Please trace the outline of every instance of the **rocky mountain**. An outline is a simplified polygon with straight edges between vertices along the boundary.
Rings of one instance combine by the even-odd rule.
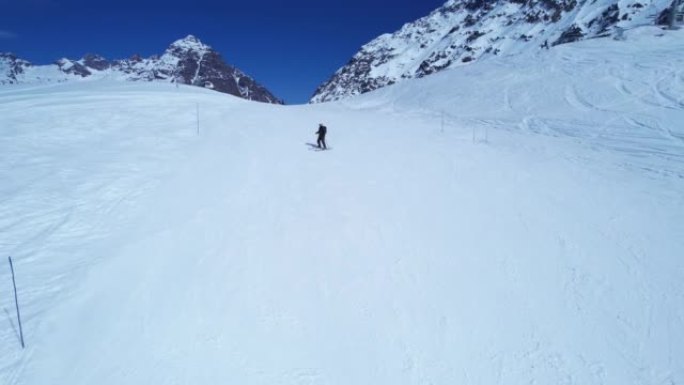
[[[16,55],[9,53],[0,53],[0,84],[11,84],[19,82],[27,68],[31,67],[30,63],[17,57]]]
[[[364,46],[341,68],[315,91],[310,102],[325,102],[363,93],[409,78],[422,77],[446,69],[468,64],[492,55],[507,55],[546,48],[583,39],[614,35],[625,29],[647,24],[653,24],[663,20],[664,11],[670,6],[673,0],[450,0],[429,15],[404,26],[397,32],[382,35]]]
[[[0,53],[0,84],[56,82],[79,80],[88,80],[106,78],[131,81],[162,81],[199,86],[251,100],[282,105],[283,101],[243,72],[225,62],[219,53],[193,36],[190,35],[171,44],[162,55],[145,58],[136,55],[124,60],[108,60],[98,55],[88,54],[79,60],[61,59],[50,65],[34,65],[12,54]]]

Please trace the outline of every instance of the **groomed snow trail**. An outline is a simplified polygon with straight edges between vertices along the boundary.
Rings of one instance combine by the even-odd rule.
[[[416,83],[412,109],[404,105],[407,88],[398,88],[343,104],[285,107],[256,104],[201,90],[154,85],[92,83],[0,92],[2,127],[17,127],[1,145],[8,159],[19,159],[0,174],[13,182],[2,189],[2,215],[3,246],[17,256],[29,347],[21,352],[8,315],[0,332],[0,380],[12,384],[275,384],[420,384],[424,383],[679,384],[684,382],[684,275],[684,184],[675,137],[666,156],[643,157],[635,141],[623,152],[607,136],[599,147],[566,137],[493,124],[487,111],[441,125],[439,100],[459,94],[447,86],[432,88],[435,96],[423,95],[426,83]],[[521,112],[519,98],[509,112],[523,122],[545,113],[572,127],[567,107],[579,114],[594,104],[575,91],[595,79],[578,77],[576,84],[549,85],[548,97],[568,98],[556,111],[539,108]],[[330,152],[310,151],[318,122],[328,125]],[[660,121],[664,129],[682,113],[662,97]],[[30,108],[48,121],[65,115],[65,124],[40,122],[19,110]],[[599,123],[612,114],[584,114],[585,122]],[[201,104],[201,132],[195,135],[195,103]],[[514,94],[512,84],[525,88],[521,76],[504,85]],[[592,49],[590,43],[577,46],[577,54]],[[592,133],[580,124],[576,132],[586,137]],[[660,88],[676,99],[678,90]],[[383,102],[395,92],[395,104]],[[1,307],[12,309],[3,295]],[[87,193],[66,199],[82,188]],[[531,81],[526,92],[539,89]]]

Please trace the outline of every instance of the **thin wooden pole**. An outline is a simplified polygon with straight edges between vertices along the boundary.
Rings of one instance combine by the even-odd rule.
[[[20,334],[20,337],[22,348],[25,348],[25,346],[23,334],[23,330],[21,320],[19,307],[18,303],[18,299],[16,285],[15,275],[12,261],[11,256],[8,258],[11,270],[14,291],[15,303]]]

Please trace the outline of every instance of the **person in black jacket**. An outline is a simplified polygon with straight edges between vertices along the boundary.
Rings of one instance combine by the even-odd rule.
[[[325,142],[325,138],[327,131],[327,127],[321,123],[319,126],[318,130],[316,133],[318,136],[317,143],[319,148],[326,149],[327,149],[327,147]]]

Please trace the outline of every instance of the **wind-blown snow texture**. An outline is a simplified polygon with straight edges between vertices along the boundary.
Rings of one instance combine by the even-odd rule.
[[[169,46],[163,55],[145,58],[135,55],[128,59],[111,61],[97,55],[90,54],[77,61],[64,58],[51,65],[34,65],[12,54],[0,53],[0,84],[34,84],[80,80],[109,79],[132,81],[160,81],[194,85],[237,96],[245,99],[269,103],[282,104],[283,102],[264,87],[238,69],[225,63],[219,53],[190,34],[185,38],[176,41]]]
[[[548,53],[493,60],[405,82],[343,102],[287,107],[255,103],[197,88],[148,83],[83,82],[0,89],[0,254],[14,256],[28,349],[20,349],[14,317],[9,270],[0,267],[0,384],[426,384],[684,384],[684,150],[684,31],[666,32],[651,28],[630,31],[622,43],[601,39],[553,47]],[[332,152],[307,150],[319,122],[327,124]],[[200,134],[196,132],[195,103],[200,103]]]
[[[363,46],[357,54],[316,90],[310,102],[325,102],[363,93],[393,84],[404,79],[420,77],[492,56],[500,56],[541,49],[545,45],[551,46],[593,37],[610,35],[617,28],[627,29],[642,25],[653,24],[673,0],[506,0],[496,1],[474,0],[450,0],[429,15],[414,22],[405,24],[399,31],[381,36]]]

